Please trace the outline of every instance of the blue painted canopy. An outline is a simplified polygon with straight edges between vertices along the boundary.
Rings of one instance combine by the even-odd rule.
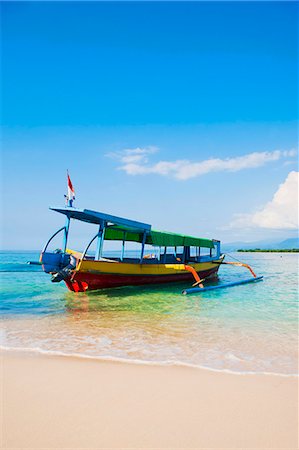
[[[67,217],[85,222],[96,224],[101,224],[104,222],[116,225],[123,226],[129,229],[137,230],[142,231],[151,231],[151,225],[119,217],[96,211],[84,209],[79,209],[71,207],[65,207],[63,208],[49,208],[52,210],[66,215]]]

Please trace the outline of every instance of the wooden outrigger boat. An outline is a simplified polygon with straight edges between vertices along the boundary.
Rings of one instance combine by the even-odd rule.
[[[152,230],[151,225],[86,209],[77,209],[69,206],[62,208],[50,208],[66,216],[66,225],[54,233],[47,243],[41,254],[40,259],[44,272],[52,274],[52,282],[64,281],[69,289],[76,292],[97,289],[133,285],[140,285],[175,282],[192,280],[195,274],[196,281],[216,275],[219,267],[224,257],[220,252],[220,241],[211,240],[171,233]],[[98,226],[97,234],[90,240],[83,253],[67,250],[67,243],[70,221],[77,220],[94,224]],[[102,252],[104,240],[115,241],[121,241],[121,250],[119,256],[106,258],[102,256]],[[126,242],[136,242],[140,244],[140,258],[125,257],[125,248]],[[59,232],[63,232],[63,244],[61,249],[51,252],[47,250],[51,241]],[[91,245],[97,239],[97,248],[94,256],[89,255],[88,251]],[[208,249],[209,255],[201,255],[202,249]],[[145,252],[145,246],[153,246],[149,251]]]
[[[73,207],[72,190],[67,199],[67,206],[59,208],[49,208],[66,216],[66,224],[51,236],[40,255],[40,261],[44,272],[51,274],[53,283],[63,281],[71,291],[80,292],[105,288],[139,285],[150,285],[160,283],[186,282],[195,281],[193,285],[203,288],[202,282],[207,279],[216,276],[220,265],[224,263],[224,256],[221,252],[220,241],[213,239],[207,239],[172,233],[153,230],[150,224],[148,224],[87,209],[78,209]],[[97,231],[82,253],[67,249],[68,235],[72,219],[96,225]],[[121,241],[121,248],[118,257],[110,257],[106,258],[103,254],[103,241]],[[125,255],[125,247],[127,242],[140,243],[140,253],[138,258]],[[48,251],[50,242],[59,233],[63,234],[62,248],[54,251]],[[96,241],[96,250],[94,255],[89,254],[89,250],[93,241]]]

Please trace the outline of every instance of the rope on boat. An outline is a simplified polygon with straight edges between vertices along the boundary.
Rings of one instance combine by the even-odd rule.
[[[237,258],[233,256],[229,253],[226,253],[224,254],[235,260],[238,262],[243,263],[243,261],[242,261]]]

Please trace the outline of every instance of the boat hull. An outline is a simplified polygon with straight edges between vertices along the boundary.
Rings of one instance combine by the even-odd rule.
[[[64,280],[67,286],[71,291],[82,292],[89,290],[93,290],[126,286],[135,286],[157,284],[179,282],[184,282],[192,284],[194,280],[193,276],[190,272],[181,270],[175,268],[171,270],[167,267],[159,267],[159,273],[154,273],[156,272],[153,267],[148,267],[152,273],[146,273],[146,267],[143,274],[139,269],[140,265],[136,267],[136,273],[122,273],[118,272],[112,273],[105,273],[93,270],[86,271],[78,270],[73,273],[71,277],[69,277]],[[200,278],[212,277],[216,275],[221,263],[213,262],[214,263],[196,264],[193,266]],[[112,269],[116,268],[114,265]]]

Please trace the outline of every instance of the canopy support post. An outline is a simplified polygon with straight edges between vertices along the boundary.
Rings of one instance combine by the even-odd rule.
[[[214,240],[213,239],[214,245],[215,248],[216,246],[216,258],[219,259],[221,255],[220,241]]]
[[[70,223],[70,219],[67,215],[67,219],[66,220],[64,233],[62,249],[64,254],[66,252],[68,236],[69,229]]]
[[[140,264],[142,264],[143,260],[144,252],[146,237],[146,231],[144,231],[143,236],[142,242],[141,255],[140,260]]]
[[[164,249],[163,260],[164,265],[166,262],[166,256],[167,252],[167,248],[165,245]]]
[[[99,227],[98,237],[97,246],[95,257],[95,260],[99,260],[101,256],[102,249],[104,237],[105,229],[105,222],[102,222]]]
[[[125,250],[125,246],[126,232],[124,232],[123,235],[122,248],[121,252],[121,256],[120,260],[123,261],[124,257]]]

